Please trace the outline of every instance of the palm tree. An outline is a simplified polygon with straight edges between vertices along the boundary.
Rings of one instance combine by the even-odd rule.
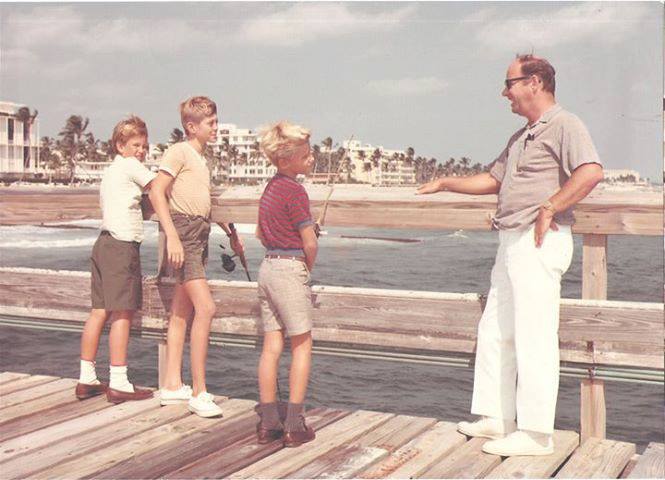
[[[32,149],[32,128],[34,121],[38,114],[38,110],[34,110],[31,114],[29,107],[20,107],[17,113],[17,119],[22,122],[23,128],[24,161],[23,170],[22,169],[21,179],[22,181],[26,169],[29,168]],[[27,140],[27,147],[25,146]],[[38,168],[38,165],[34,166]]]
[[[61,167],[61,157],[57,151],[58,143],[53,138],[46,136],[41,138],[40,147],[40,155],[41,159],[49,173],[49,183],[52,183],[53,172]]]
[[[172,144],[178,143],[184,141],[185,137],[183,131],[178,128],[174,128],[171,133],[169,143]]]
[[[65,126],[58,135],[61,137],[61,150],[69,170],[69,184],[71,185],[74,179],[76,166],[78,162],[82,159],[86,152],[86,145],[84,139],[86,134],[86,130],[89,124],[89,119],[78,115],[71,115],[67,120]]]
[[[321,141],[321,145],[325,147],[327,152],[328,158],[328,166],[327,170],[328,176],[328,182],[326,183],[330,183],[331,166],[332,156],[332,151],[333,141],[331,137],[326,137],[325,139]]]

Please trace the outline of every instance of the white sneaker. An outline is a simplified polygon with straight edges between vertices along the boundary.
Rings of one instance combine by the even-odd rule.
[[[188,407],[189,411],[205,418],[220,416],[223,414],[222,410],[218,405],[214,403],[214,396],[206,392],[202,392],[196,397],[192,396],[189,402]]]
[[[553,453],[554,449],[551,435],[523,430],[519,430],[502,439],[487,442],[482,446],[482,450],[486,453],[505,457],[510,456],[532,456],[549,455]]]
[[[464,421],[457,424],[458,431],[468,436],[476,437],[480,437],[492,439],[501,439],[510,434],[516,431],[516,425],[515,421],[509,420],[504,420],[492,417],[483,417],[479,420],[474,422],[468,422]]]
[[[162,406],[189,402],[192,397],[192,388],[188,385],[182,385],[179,389],[175,390],[169,390],[164,388],[160,389],[160,403]]]

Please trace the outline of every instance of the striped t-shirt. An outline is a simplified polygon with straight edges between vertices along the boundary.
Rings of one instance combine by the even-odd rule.
[[[304,187],[292,178],[278,173],[267,184],[259,202],[259,224],[264,241],[269,253],[277,253],[293,255],[303,255],[303,244],[300,234],[300,229],[313,223],[309,206],[309,199]]]

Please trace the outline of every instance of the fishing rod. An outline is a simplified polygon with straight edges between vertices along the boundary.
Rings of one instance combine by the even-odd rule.
[[[222,252],[221,256],[222,260],[222,265],[225,271],[230,273],[235,270],[236,264],[233,258],[238,257],[243,267],[247,277],[248,281],[252,282],[248,268],[247,262],[244,253],[234,253],[234,255],[229,255],[223,252]],[[236,234],[236,229],[234,223],[229,223],[228,226],[232,236],[233,235]],[[224,245],[220,244],[219,245],[224,251],[225,249]]]

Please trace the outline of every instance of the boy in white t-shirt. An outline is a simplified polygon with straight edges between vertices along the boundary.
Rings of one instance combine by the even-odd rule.
[[[105,170],[100,189],[100,203],[103,219],[100,234],[93,248],[91,259],[91,287],[92,309],[83,331],[81,340],[80,377],[76,389],[76,397],[82,400],[105,392],[109,402],[120,403],[129,400],[140,400],[152,397],[152,391],[134,387],[127,377],[127,350],[132,317],[135,311],[141,308],[142,294],[142,283],[139,246],[143,238],[143,221],[140,203],[143,190],[147,188],[156,175],[148,170],[141,162],[146,158],[148,136],[146,124],[138,117],[132,116],[116,124],[111,141],[117,154],[110,166]],[[111,323],[109,336],[110,354],[110,382],[108,386],[97,379],[95,368],[95,360],[101,334],[105,323],[110,317]]]

